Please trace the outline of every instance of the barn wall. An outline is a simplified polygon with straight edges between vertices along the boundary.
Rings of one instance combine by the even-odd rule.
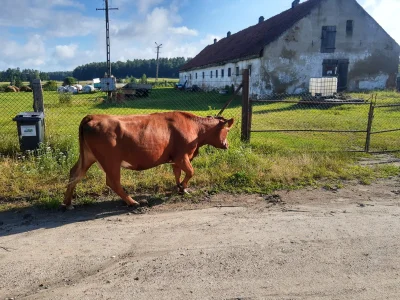
[[[233,84],[236,88],[242,81],[242,70],[249,67],[250,64],[252,69],[259,70],[261,66],[261,60],[258,58],[252,59],[240,61],[235,63],[229,63],[222,65],[184,72],[180,72],[179,77],[179,81],[183,84],[187,79],[187,86],[197,85],[205,90],[210,89],[223,89],[227,85],[231,85]],[[231,68],[232,75],[228,77],[228,68]],[[239,67],[239,76],[236,76],[236,67]],[[224,69],[224,77],[221,77],[221,69]],[[215,77],[216,71],[218,69],[218,78]],[[202,76],[202,72],[205,72],[205,76],[203,80]],[[211,70],[213,73],[212,79],[210,74]],[[196,77],[196,72],[197,74],[197,80]]]

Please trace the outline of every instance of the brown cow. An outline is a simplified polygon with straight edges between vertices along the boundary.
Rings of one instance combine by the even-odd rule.
[[[155,113],[148,115],[88,115],[82,119],[79,129],[79,136],[80,156],[77,162],[70,171],[69,183],[64,197],[64,206],[69,209],[73,208],[71,204],[73,191],[76,185],[84,176],[91,165],[97,162],[106,174],[106,183],[112,189],[130,206],[139,206],[140,204],[127,195],[120,183],[120,166],[134,170],[146,170],[165,163],[171,163],[178,188],[182,193],[187,191],[188,182],[194,173],[191,161],[198,153],[199,148],[204,145],[211,145],[217,148],[228,149],[227,135],[233,124],[233,119],[227,120],[221,117],[199,117],[190,113],[175,111],[176,112]],[[185,172],[186,176],[181,182],[181,171]]]

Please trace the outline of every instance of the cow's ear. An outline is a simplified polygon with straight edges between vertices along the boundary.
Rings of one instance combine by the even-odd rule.
[[[227,128],[230,129],[232,126],[234,122],[234,119],[232,118],[228,120],[225,122]]]

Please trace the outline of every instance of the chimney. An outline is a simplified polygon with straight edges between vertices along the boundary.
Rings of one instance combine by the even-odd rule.
[[[292,8],[294,8],[298,5],[299,5],[300,0],[294,0],[292,3]]]
[[[229,30],[227,33],[227,37],[230,37],[231,36],[231,32]]]
[[[214,42],[215,45],[217,41],[217,40],[215,37]]]
[[[257,23],[260,23],[264,21],[264,17],[262,16],[259,17],[259,22]]]

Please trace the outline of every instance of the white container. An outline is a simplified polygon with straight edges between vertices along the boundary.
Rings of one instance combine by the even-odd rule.
[[[67,88],[67,92],[75,94],[78,92],[77,88],[73,86],[68,86]]]
[[[325,97],[333,96],[337,91],[337,84],[338,82],[337,77],[325,77],[321,78],[310,78],[309,91],[313,97],[317,95]]]
[[[85,85],[82,90],[84,93],[89,93],[94,91],[95,89],[93,85]]]
[[[57,92],[60,93],[62,93],[67,92],[66,88],[62,86],[61,86],[57,88]]]

